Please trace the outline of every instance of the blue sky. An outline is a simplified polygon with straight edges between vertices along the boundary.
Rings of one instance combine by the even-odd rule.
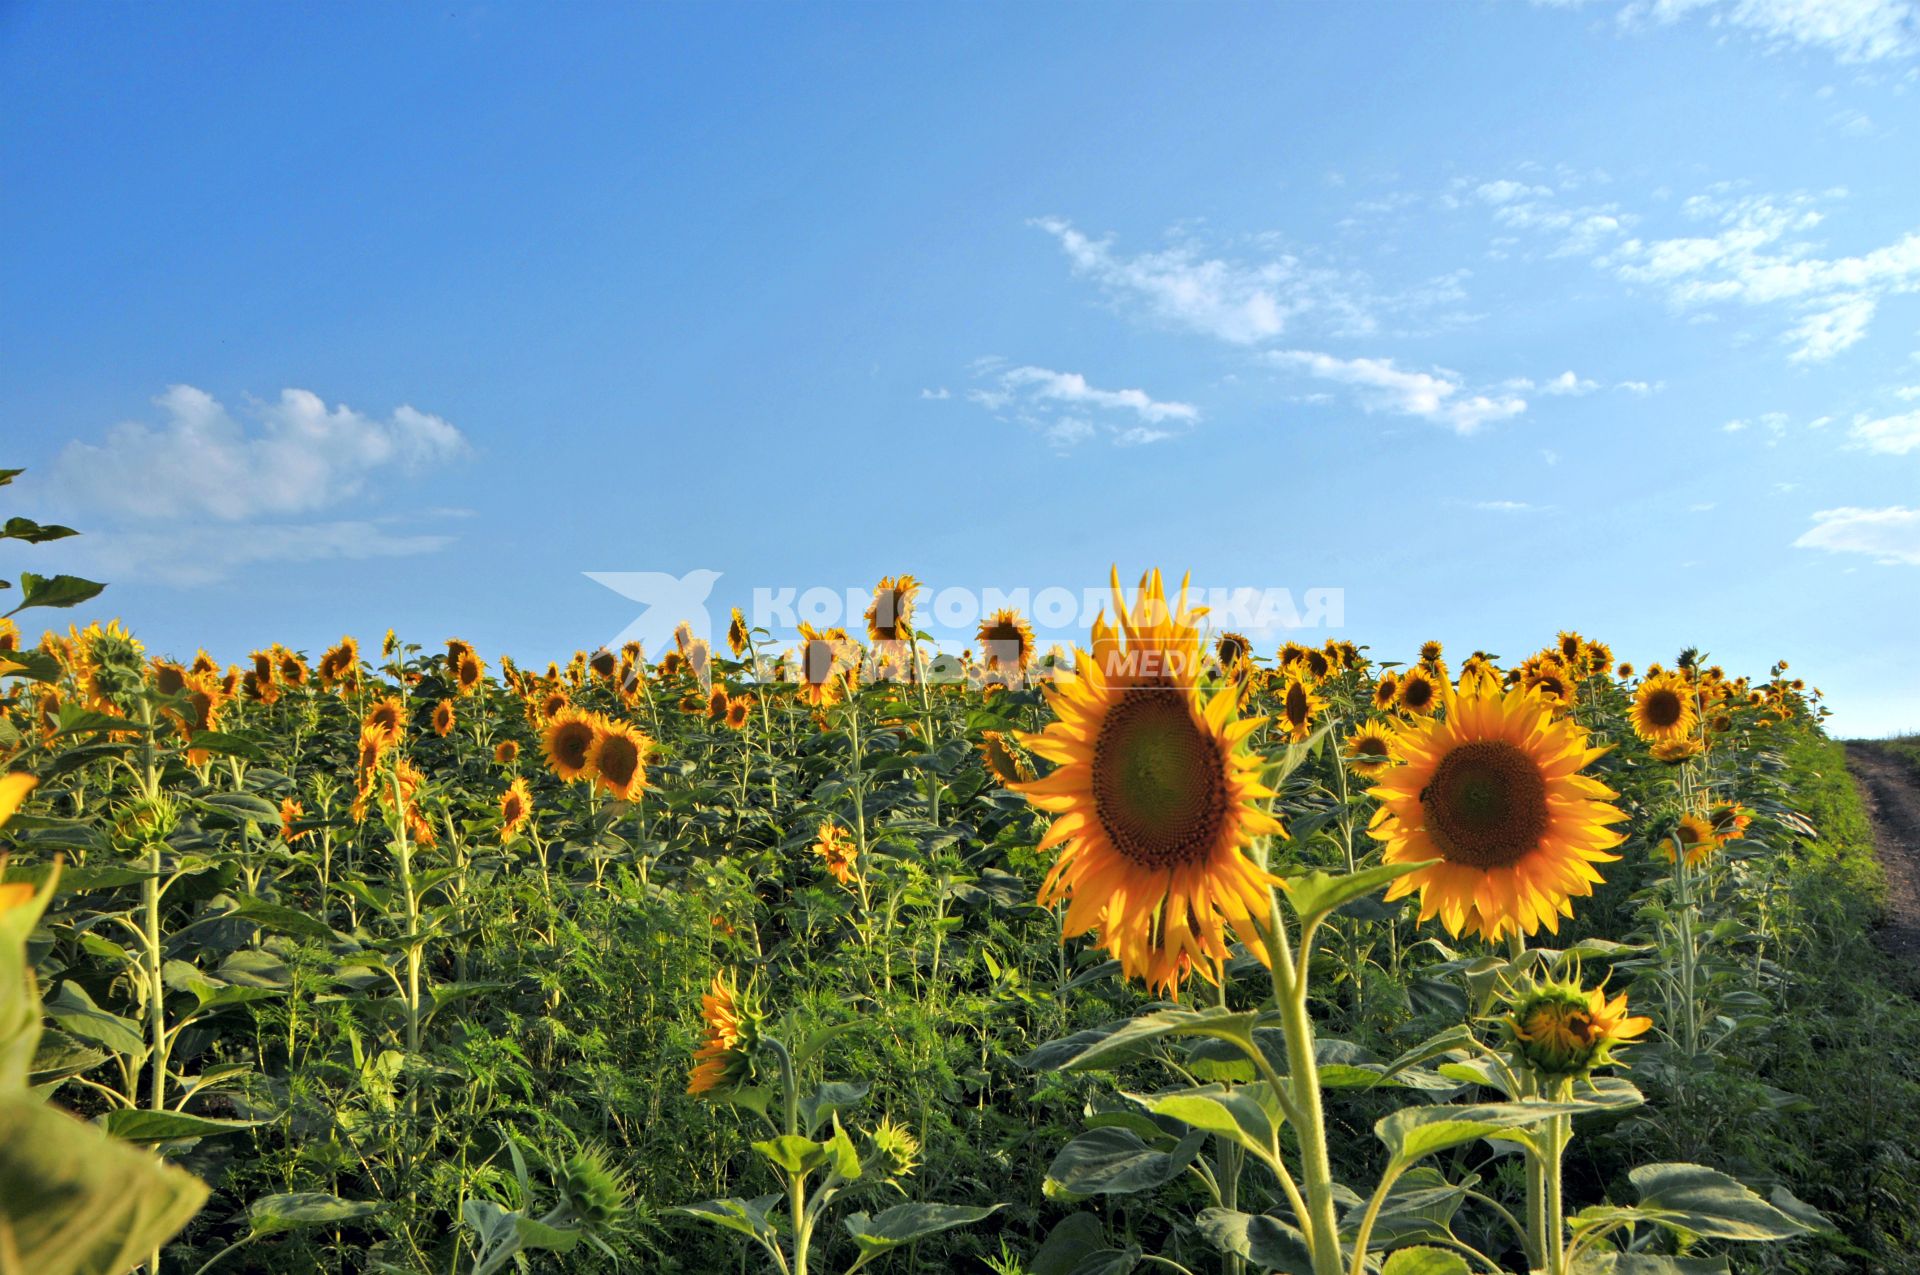
[[[85,538],[0,555],[0,572],[78,570],[112,581],[96,613],[123,615],[154,648],[235,658],[273,639],[314,650],[345,633],[465,638],[532,662],[600,643],[632,620],[636,605],[583,573],[721,571],[708,607],[750,603],[755,587],[848,589],[905,570],[942,589],[1080,588],[1157,563],[1211,586],[1343,590],[1342,635],[1399,658],[1425,637],[1517,658],[1574,626],[1643,664],[1693,642],[1739,672],[1785,657],[1827,692],[1848,732],[1920,727],[1920,23],[1913,0],[1688,0],[1461,3],[1387,5],[525,6],[0,6],[0,464],[29,466],[9,509],[73,523]]]

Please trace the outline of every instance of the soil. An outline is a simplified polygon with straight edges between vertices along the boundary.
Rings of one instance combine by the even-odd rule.
[[[1845,744],[1849,766],[1872,821],[1877,852],[1888,883],[1887,918],[1876,934],[1884,949],[1920,973],[1920,776],[1907,760],[1872,742],[1856,741]]]

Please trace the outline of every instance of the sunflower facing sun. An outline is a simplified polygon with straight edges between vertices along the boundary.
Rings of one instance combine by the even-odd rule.
[[[1493,941],[1510,932],[1557,931],[1559,916],[1572,916],[1570,898],[1589,895],[1602,878],[1592,865],[1620,858],[1607,852],[1624,838],[1609,827],[1627,817],[1607,801],[1618,794],[1580,771],[1606,750],[1588,747],[1586,730],[1559,716],[1538,693],[1520,689],[1487,691],[1468,687],[1458,696],[1445,719],[1421,718],[1401,728],[1395,751],[1404,763],[1369,791],[1382,803],[1369,831],[1386,845],[1382,856],[1388,864],[1439,860],[1395,881],[1386,894],[1388,902],[1419,890],[1421,922],[1438,916],[1450,934],[1474,933]]]
[[[1120,961],[1126,977],[1141,977],[1156,990],[1175,992],[1188,972],[1197,969],[1210,979],[1228,957],[1228,929],[1262,960],[1268,959],[1263,932],[1274,878],[1241,852],[1253,837],[1279,833],[1282,827],[1256,803],[1273,794],[1259,782],[1261,759],[1242,746],[1261,719],[1234,721],[1235,697],[1230,687],[1204,697],[1199,682],[1202,644],[1183,588],[1170,608],[1159,571],[1145,575],[1132,607],[1127,606],[1115,571],[1112,580],[1117,627],[1102,613],[1093,626],[1092,652],[1076,651],[1074,670],[1045,688],[1057,720],[1040,733],[1018,735],[1021,743],[1057,767],[1043,779],[1011,786],[1055,818],[1039,849],[1061,848],[1040,892],[1043,905],[1066,900],[1065,933],[1097,932],[1098,943]]]
[[[1630,713],[1634,731],[1650,743],[1669,743],[1692,736],[1698,719],[1694,692],[1685,679],[1673,672],[1648,676],[1636,691]]]

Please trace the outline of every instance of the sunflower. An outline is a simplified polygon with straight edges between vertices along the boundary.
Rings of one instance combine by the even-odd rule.
[[[495,746],[493,755],[496,763],[505,766],[511,766],[517,763],[520,747],[517,741],[509,739],[502,741]]]
[[[548,765],[559,778],[569,782],[591,776],[592,755],[601,727],[594,716],[566,706],[550,718],[542,737],[542,748]]]
[[[1709,817],[1688,813],[1680,817],[1667,836],[1662,837],[1659,843],[1660,854],[1669,862],[1676,862],[1675,841],[1684,849],[1687,867],[1697,867],[1704,863],[1721,845],[1721,839]]]
[[[613,681],[618,669],[619,661],[615,652],[602,647],[588,659],[588,669],[591,674],[601,680],[609,683]]]
[[[290,797],[286,797],[281,801],[280,810],[281,830],[283,839],[288,845],[292,845],[308,834],[303,831],[294,831],[294,823],[305,815],[303,804]]]
[[[1364,723],[1347,738],[1345,745],[1346,758],[1353,769],[1363,775],[1372,776],[1393,763],[1392,750],[1396,734],[1388,725],[1375,719]]]
[[[883,577],[875,587],[873,598],[865,614],[868,633],[873,641],[909,640],[913,635],[912,620],[919,584],[913,575],[902,575],[897,578]]]
[[[1641,738],[1653,744],[1681,739],[1693,735],[1698,719],[1693,690],[1679,674],[1662,673],[1646,678],[1636,691],[1631,711],[1632,727]]]
[[[713,721],[725,721],[730,700],[726,687],[722,684],[716,684],[708,696],[706,704],[706,716]]]
[[[1381,674],[1374,686],[1372,696],[1374,707],[1383,712],[1392,708],[1397,701],[1399,692],[1399,679],[1392,671],[1386,671]]]
[[[363,733],[371,733],[383,739],[383,749],[397,744],[402,737],[405,721],[405,711],[403,703],[399,698],[390,696],[376,703],[368,712],[362,722]]]
[[[1235,720],[1231,689],[1204,699],[1199,688],[1200,644],[1184,586],[1170,610],[1159,571],[1146,575],[1129,611],[1115,570],[1111,579],[1117,629],[1102,610],[1093,627],[1091,653],[1076,650],[1074,671],[1052,681],[1044,690],[1057,719],[1039,733],[1018,735],[1020,742],[1057,767],[1046,777],[1014,787],[1056,818],[1038,848],[1062,847],[1039,892],[1042,905],[1066,899],[1065,934],[1097,932],[1100,944],[1121,962],[1125,977],[1143,977],[1153,988],[1176,992],[1186,973],[1198,966],[1208,977],[1227,960],[1229,926],[1261,961],[1269,959],[1261,927],[1266,925],[1275,878],[1241,852],[1242,845],[1256,836],[1281,833],[1281,826],[1256,803],[1274,794],[1258,781],[1262,760],[1243,746],[1262,719]]]
[[[171,696],[183,694],[186,688],[187,671],[177,663],[156,658],[150,665],[150,674],[154,688],[162,695]]]
[[[542,722],[550,721],[570,706],[570,700],[566,693],[557,689],[547,691],[537,702],[536,709],[538,720]]]
[[[749,631],[740,608],[736,606],[732,610],[727,633],[727,639],[730,651],[737,660],[747,652],[749,645]]]
[[[1526,690],[1487,691],[1468,688],[1457,698],[1446,720],[1420,719],[1401,730],[1395,751],[1403,762],[1369,792],[1382,803],[1369,832],[1385,843],[1385,863],[1439,861],[1395,880],[1386,893],[1389,901],[1420,891],[1422,922],[1438,915],[1450,934],[1477,933],[1492,941],[1515,929],[1531,935],[1542,925],[1557,933],[1558,915],[1571,915],[1571,897],[1590,894],[1601,877],[1592,865],[1620,857],[1607,852],[1624,839],[1608,827],[1627,817],[1607,801],[1618,794],[1579,771],[1606,751],[1588,747],[1586,732]]]
[[[724,722],[728,728],[736,731],[744,729],[748,725],[750,711],[756,701],[752,695],[743,695],[729,698]]]
[[[1023,750],[1002,732],[990,730],[982,732],[979,748],[987,770],[1003,784],[1015,784],[1031,782],[1036,776],[1033,765]]]
[[[463,696],[471,695],[480,688],[485,674],[485,665],[475,653],[468,651],[462,655],[456,668],[455,679],[459,693]]]
[[[353,689],[358,682],[359,656],[357,640],[350,636],[344,636],[339,644],[325,652],[317,669],[317,677],[323,690],[338,684],[342,689]]]
[[[801,642],[796,662],[800,676],[796,687],[802,702],[816,709],[828,707],[845,699],[849,691],[848,668],[853,658],[853,646],[842,628],[833,628],[822,632],[803,622],[799,627]]]
[[[1296,676],[1288,676],[1280,695],[1279,723],[1291,742],[1302,742],[1312,734],[1316,718],[1326,707],[1324,699],[1317,694],[1309,680]]]
[[[1570,667],[1579,667],[1583,652],[1587,644],[1585,639],[1576,632],[1563,630],[1557,634],[1557,646],[1560,657],[1564,663]]]
[[[16,623],[8,617],[0,617],[0,652],[17,652],[20,648],[20,634]]]
[[[589,754],[588,763],[601,787],[617,799],[630,802],[639,799],[647,787],[646,760],[652,749],[652,740],[628,723],[602,720]]]
[[[1431,666],[1437,663],[1442,657],[1444,648],[1442,643],[1437,640],[1430,640],[1423,643],[1419,652],[1420,662],[1424,665]]]
[[[1405,712],[1414,716],[1428,716],[1433,712],[1440,699],[1440,688],[1430,673],[1423,667],[1415,667],[1407,670],[1401,677],[1398,689],[1398,706]],[[1438,643],[1429,643],[1430,647]]]
[[[1036,646],[1029,622],[1015,609],[1004,608],[995,612],[980,624],[976,634],[986,671],[997,673],[1025,674]]]
[[[1621,662],[1615,671],[1618,678],[1623,681],[1631,680],[1634,675],[1635,669],[1633,664],[1629,662]]]
[[[1528,659],[1522,666],[1521,684],[1529,690],[1537,690],[1547,701],[1559,705],[1572,704],[1576,679],[1565,660],[1553,652],[1543,652]]]
[[[528,821],[532,811],[532,800],[525,781],[523,777],[515,777],[500,798],[501,840],[503,844],[511,841]]]
[[[687,1088],[688,1095],[699,1096],[731,1089],[746,1079],[749,1071],[752,1040],[752,1018],[742,1009],[740,991],[731,975],[716,975],[709,991],[702,997],[702,1014],[706,1029],[705,1039],[694,1055],[695,1063]]]
[[[818,825],[817,837],[812,849],[823,861],[827,871],[842,885],[850,883],[857,874],[858,850],[848,832],[830,819]]]
[[[287,685],[295,687],[304,686],[309,676],[307,665],[304,660],[297,652],[283,651],[279,654],[277,668],[280,680]]]
[[[453,700],[440,700],[431,713],[431,726],[436,735],[443,738],[450,734],[456,725],[456,715]]]
[[[1252,642],[1245,636],[1237,632],[1228,631],[1220,633],[1215,641],[1215,654],[1220,667],[1225,670],[1232,670],[1237,666],[1251,661],[1252,653]]]
[[[1609,1000],[1603,988],[1583,989],[1577,981],[1536,983],[1520,990],[1512,999],[1510,1012],[1503,1021],[1509,1039],[1520,1059],[1538,1074],[1555,1078],[1587,1075],[1593,1068],[1614,1062],[1613,1051],[1644,1034],[1653,1024],[1649,1017],[1627,1017],[1627,997],[1625,992]]]

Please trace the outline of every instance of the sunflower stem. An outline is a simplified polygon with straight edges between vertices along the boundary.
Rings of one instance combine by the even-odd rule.
[[[1289,1077],[1307,1204],[1307,1229],[1315,1275],[1341,1275],[1342,1261],[1319,1075],[1303,965],[1297,967],[1278,894],[1270,894],[1270,946],[1273,963],[1271,969],[1276,1002],[1281,1013],[1288,1055]]]

